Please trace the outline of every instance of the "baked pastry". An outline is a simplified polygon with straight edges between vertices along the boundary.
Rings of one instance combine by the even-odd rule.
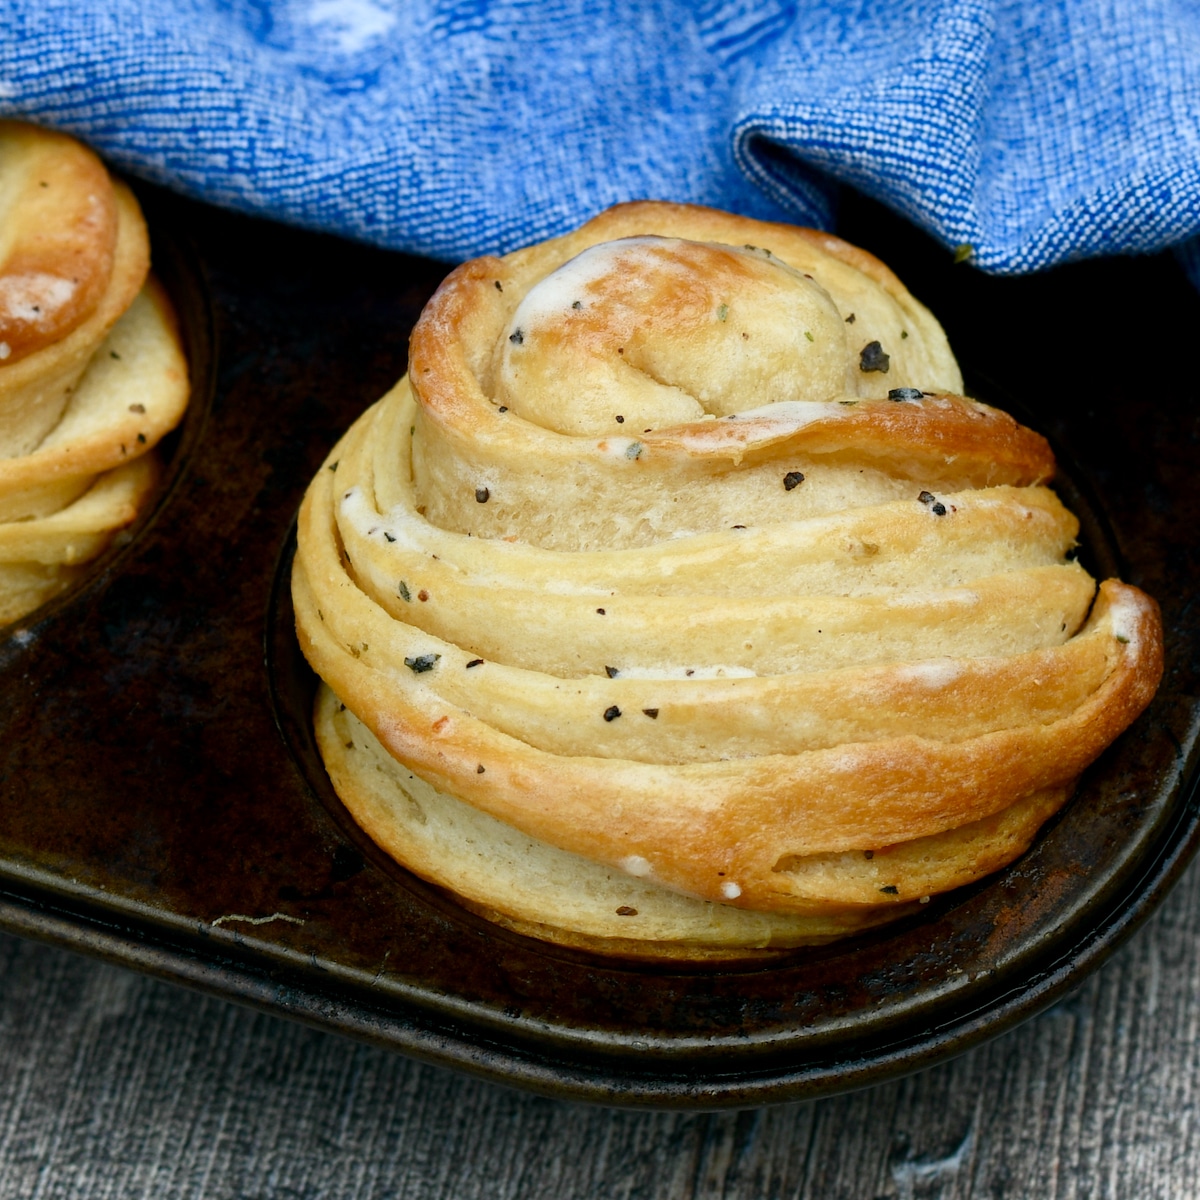
[[[325,683],[316,703],[317,738],[338,794],[369,835],[404,864],[496,922],[552,941],[634,957],[737,958],[830,939],[893,918],[1013,860],[1069,795],[1079,774],[1146,706],[1161,675],[1161,619],[1148,596],[1114,580],[1097,586],[1073,555],[1079,524],[1045,485],[1055,470],[1048,443],[1000,411],[968,399],[941,327],[881,262],[833,237],[692,207],[645,203],[618,206],[562,239],[455,269],[426,308],[411,338],[409,375],[352,427],[311,485],[301,511],[293,590],[301,648]]]
[[[157,476],[150,450],[180,419],[188,397],[187,366],[173,312],[163,289],[147,278],[150,243],[140,209],[128,189],[112,180],[93,152],[64,135],[11,121],[0,126],[0,624],[15,620],[63,589],[143,507]]]

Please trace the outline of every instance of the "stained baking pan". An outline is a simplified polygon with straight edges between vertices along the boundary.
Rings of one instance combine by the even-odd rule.
[[[252,220],[144,189],[157,266],[182,311],[196,390],[155,509],[68,595],[0,634],[0,925],[324,1028],[546,1094],[634,1106],[713,1108],[793,1100],[857,1087],[931,1064],[1004,1030],[1065,994],[1151,912],[1197,847],[1200,812],[1194,790],[1197,720],[1196,518],[1200,513],[1195,385],[1177,370],[1176,351],[1200,321],[1200,303],[1169,258],[1084,264],[1028,280],[991,280],[962,267],[873,204],[849,200],[842,232],[882,256],[941,317],[980,395],[1012,407],[1057,443],[1064,467],[1060,486],[1083,519],[1092,570],[1120,572],[1161,601],[1167,632],[1167,676],[1153,705],[1087,774],[1074,800],[1015,865],[887,930],[747,969],[630,966],[540,944],[492,927],[394,865],[362,838],[333,795],[314,750],[308,715],[315,683],[296,647],[286,585],[295,513],[307,481],[338,434],[404,372],[409,328],[446,267]]]

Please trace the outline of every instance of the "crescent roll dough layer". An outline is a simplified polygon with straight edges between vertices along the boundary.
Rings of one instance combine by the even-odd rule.
[[[1161,626],[1154,601],[1114,579],[1099,586],[1073,558],[1079,524],[1047,486],[1055,467],[1046,441],[1005,414],[961,396],[961,379],[940,327],[878,260],[829,236],[677,205],[635,204],[612,209],[567,238],[456,269],[430,303],[412,335],[409,375],[350,429],[312,483],[301,511],[293,590],[301,648],[329,687],[318,701],[318,738],[339,794],[368,832],[396,858],[488,917],[530,935],[628,956],[707,958],[828,940],[910,911],[917,902],[1001,867],[1022,852],[1083,771],[1148,704],[1162,671]]]

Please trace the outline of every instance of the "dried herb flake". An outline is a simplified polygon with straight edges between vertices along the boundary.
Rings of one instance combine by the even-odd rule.
[[[879,341],[875,340],[866,344],[860,352],[860,370],[865,373],[876,372],[887,373],[890,366],[890,356],[884,352]]]
[[[404,658],[404,665],[408,667],[415,673],[423,673],[432,670],[441,656],[437,653],[428,653],[417,656]]]

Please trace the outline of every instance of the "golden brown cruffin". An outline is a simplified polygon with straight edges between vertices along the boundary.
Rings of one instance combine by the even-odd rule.
[[[188,396],[188,373],[174,314],[162,288],[149,278],[149,240],[140,209],[128,189],[112,180],[93,152],[64,135],[12,122],[0,122],[0,625],[17,619],[65,588],[143,507],[155,483],[157,467],[149,451],[181,418]]]
[[[1153,600],[1114,579],[1097,586],[1073,556],[1079,524],[1045,485],[1055,468],[1047,442],[1000,411],[960,396],[961,378],[940,327],[880,262],[833,237],[691,207],[648,203],[618,206],[562,239],[455,269],[426,308],[412,336],[409,375],[350,429],[309,488],[301,512],[293,588],[301,648],[325,683],[317,699],[317,739],[338,794],[367,833],[398,860],[495,922],[555,942],[633,957],[738,958],[821,942],[891,919],[1013,860],[1069,795],[1079,775],[1149,702],[1163,669],[1160,618]]]

